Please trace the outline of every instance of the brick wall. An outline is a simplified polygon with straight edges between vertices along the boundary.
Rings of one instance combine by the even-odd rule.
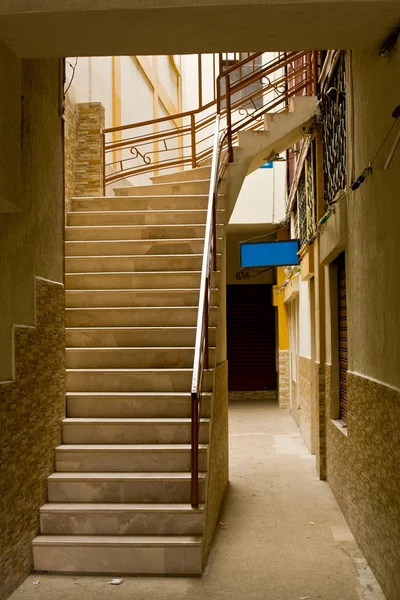
[[[278,376],[279,402],[279,407],[282,409],[288,409],[290,405],[290,392],[289,369],[289,350],[279,350],[279,372]]]
[[[103,164],[102,137],[101,133],[105,125],[105,116],[104,107],[99,103],[78,103],[76,106],[76,143],[75,166],[75,196],[97,196],[103,194],[103,173],[104,169]]]
[[[36,327],[14,327],[15,369],[15,380],[0,383],[0,421],[1,425],[0,498],[0,600],[4,600],[30,573],[33,565],[31,541],[39,531],[39,509],[47,500],[47,478],[54,470],[55,447],[61,443],[61,421],[65,414],[65,354],[64,287],[60,284],[36,278]]]

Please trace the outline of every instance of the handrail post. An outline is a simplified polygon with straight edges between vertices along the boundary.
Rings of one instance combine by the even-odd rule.
[[[227,115],[227,131],[228,153],[228,158],[229,162],[232,162],[232,157],[233,153],[232,146],[232,123],[231,106],[230,83],[230,78],[229,73],[225,78],[226,109]]]
[[[204,326],[204,365],[205,369],[209,369],[209,308],[210,300],[209,296],[210,284],[210,278],[211,277],[207,276],[206,281],[205,297]]]
[[[102,167],[103,173],[103,194],[105,197],[106,193],[106,148],[105,133],[103,129],[102,134],[102,157],[103,163]]]
[[[313,79],[313,95],[317,96],[318,90],[317,88],[318,84],[318,68],[317,55],[317,51],[313,51],[312,54],[312,61],[313,67],[312,71],[313,71],[312,75]]]
[[[191,117],[191,143],[192,163],[192,168],[196,168],[197,164],[196,157],[196,142],[195,121],[195,116],[192,112]]]
[[[196,393],[192,393],[191,397],[192,401],[191,438],[191,506],[198,509],[198,447],[199,429],[198,425],[199,421],[198,400]]]
[[[213,271],[217,271],[217,225],[216,221],[217,207],[218,196],[217,192],[218,191],[214,192],[213,215],[213,222],[212,226],[213,236]]]

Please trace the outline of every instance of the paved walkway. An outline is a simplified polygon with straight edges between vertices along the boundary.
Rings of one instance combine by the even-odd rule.
[[[230,484],[208,565],[202,579],[125,578],[121,586],[108,585],[109,577],[31,575],[12,596],[12,600],[106,600],[218,600],[222,599],[269,600],[385,600],[363,556],[359,552],[343,517],[327,484],[319,481],[315,471],[315,460],[308,452],[290,415],[279,410],[275,402],[231,402],[230,411]]]

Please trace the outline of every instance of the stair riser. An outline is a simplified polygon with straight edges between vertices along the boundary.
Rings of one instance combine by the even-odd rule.
[[[122,308],[114,309],[67,309],[66,314],[66,327],[156,327],[171,326],[169,327],[187,326],[191,327],[196,326],[198,311],[197,307],[183,307],[181,308],[167,308],[126,309]],[[210,325],[216,327],[216,309],[211,308]]]
[[[191,181],[210,180],[211,174],[211,169],[210,165],[205,167],[200,167],[193,169],[189,169],[170,174],[159,175],[150,178],[154,184],[165,183],[173,183],[185,181]]]
[[[154,348],[137,348],[86,349],[77,349],[67,349],[66,356],[66,367],[70,369],[131,368],[190,368],[193,366],[194,348],[163,348],[158,349]],[[209,349],[209,363],[210,367],[215,366],[215,353],[214,349]]]
[[[148,255],[179,254],[202,254],[204,247],[204,239],[198,239],[166,240],[112,241],[91,241],[86,242],[82,241],[70,241],[65,243],[65,253],[67,257],[74,256],[81,256]],[[217,243],[219,252],[222,252],[222,241],[220,238]]]
[[[109,227],[105,226],[101,227],[66,227],[65,232],[65,237],[66,241],[96,241],[111,240],[115,241],[138,240],[172,240],[186,238],[204,238],[205,232],[205,224],[165,226],[162,225],[145,227],[137,226],[127,227],[123,226],[117,227]],[[218,237],[223,236],[223,226],[218,224]]]
[[[108,289],[113,290],[122,289],[126,290],[133,289],[163,289],[200,288],[200,272],[186,273],[171,273],[161,272],[156,274],[143,272],[145,273],[118,274],[120,273],[88,274],[65,274],[65,284],[67,290],[84,290],[88,289],[101,290]],[[219,276],[214,279],[219,281]],[[218,284],[214,282],[214,287]]]
[[[206,222],[206,210],[202,211],[187,211],[177,212],[169,211],[157,213],[158,212],[117,212],[69,213],[67,216],[67,226],[89,226],[136,225],[163,225],[186,224],[201,224]],[[222,224],[225,220],[222,211],[217,211],[217,223]]]
[[[114,211],[121,210],[125,211],[136,210],[174,210],[197,209],[203,210],[207,208],[208,204],[208,198],[207,194],[197,196],[193,195],[185,196],[159,196],[137,197],[113,197],[72,200],[72,211],[77,212],[81,211],[85,212],[90,211]],[[223,199],[221,197],[219,205]]]
[[[195,342],[196,331],[195,327],[178,328],[167,327],[163,329],[159,328],[149,329],[144,328],[122,329],[114,328],[107,329],[85,328],[67,329],[66,334],[66,341],[67,347],[147,347],[162,347],[185,346],[189,347],[194,346]],[[209,328],[209,342],[210,346],[215,346],[216,342],[216,332],[215,328]]]
[[[189,444],[191,440],[191,428],[190,424],[178,425],[180,424],[158,424],[160,423],[132,424],[115,423],[109,424],[91,424],[73,423],[63,422],[63,443],[68,444],[159,444]],[[201,423],[199,434],[200,443],[207,444],[209,440],[209,423]]]
[[[186,181],[175,183],[165,183],[142,186],[134,186],[114,188],[114,192],[116,197],[126,196],[135,197],[133,196],[156,195],[182,195],[203,194],[207,195],[209,192],[210,184],[210,180],[202,180],[200,181]]]
[[[48,492],[49,502],[64,502],[117,503],[189,503],[191,491],[190,480],[182,481],[132,481],[128,482],[104,480],[98,481],[48,481]],[[205,495],[205,479],[199,479],[199,500],[204,503]]]
[[[144,547],[92,546],[33,546],[33,553],[34,569],[38,571],[59,572],[69,573],[73,572],[100,573],[140,575],[191,575],[201,574],[202,568],[201,546],[179,548],[179,547]]]
[[[199,290],[188,291],[182,290],[162,290],[158,292],[153,290],[136,292],[122,290],[114,291],[110,290],[78,291],[68,290],[66,293],[66,308],[73,308],[128,307],[155,307],[180,306],[198,306],[199,296]],[[219,297],[218,290],[213,290],[212,295],[211,303],[214,307],[218,305]]]
[[[173,372],[166,370],[160,372],[122,372],[118,373],[103,371],[105,372],[95,372],[91,371],[85,372],[67,372],[66,377],[67,387],[67,391],[76,392],[172,392],[186,392],[190,391],[192,382],[192,373],[188,371],[183,373],[179,372]],[[203,378],[203,392],[212,392],[212,374],[206,371]]]
[[[172,514],[168,512],[154,514],[150,512],[127,511],[103,512],[82,512],[74,511],[70,513],[57,511],[53,512],[41,511],[40,520],[41,533],[49,535],[119,535],[123,536],[150,535],[202,535],[204,531],[204,514]]]
[[[165,271],[169,272],[174,271],[201,271],[202,265],[203,255],[179,256],[166,256],[122,257],[67,257],[65,260],[66,273],[83,273],[106,272],[137,272],[148,271],[153,272]],[[217,269],[219,266],[219,258],[217,264]]]
[[[132,451],[128,450],[116,451],[109,450],[103,451],[93,451],[89,450],[81,451],[56,450],[56,472],[83,472],[87,473],[94,472],[153,472],[157,473],[164,472],[189,472],[191,467],[191,457],[190,450],[168,450]],[[205,449],[199,449],[199,471],[207,471],[207,454]]]
[[[146,418],[191,418],[191,400],[189,395],[184,398],[169,398],[163,399],[152,398],[100,397],[84,397],[67,396],[67,416],[73,418]],[[201,416],[205,418],[211,416],[211,397],[203,394],[201,405]]]

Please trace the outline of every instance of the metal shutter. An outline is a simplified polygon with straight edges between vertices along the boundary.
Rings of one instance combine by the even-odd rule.
[[[227,285],[227,350],[229,381],[229,390],[245,391],[266,390],[276,390],[276,383],[275,310],[271,303],[271,285],[259,284],[249,285]]]
[[[339,350],[339,373],[340,395],[340,419],[347,424],[348,416],[347,389],[348,352],[347,327],[347,307],[346,284],[345,253],[343,253],[337,258],[338,278],[338,296]]]

